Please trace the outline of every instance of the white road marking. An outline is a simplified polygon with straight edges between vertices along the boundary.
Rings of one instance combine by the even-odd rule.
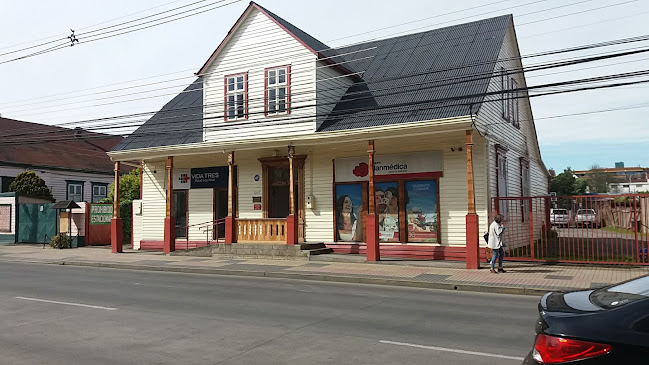
[[[117,310],[117,308],[91,305],[76,303],[64,302],[48,300],[35,298],[21,297],[14,297],[17,299],[33,301],[49,303],[66,305],[83,307],[90,308],[108,310]]]
[[[504,359],[508,359],[522,361],[525,359],[521,357],[510,356],[495,354],[455,349],[440,347],[419,345],[415,344],[406,343],[389,341],[385,340],[381,340],[378,342],[385,344],[390,344],[394,345],[412,347],[431,350],[448,352],[464,354],[487,357],[492,357]]]

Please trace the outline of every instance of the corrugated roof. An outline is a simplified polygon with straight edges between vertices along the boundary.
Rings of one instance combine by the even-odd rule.
[[[0,117],[0,129],[3,133],[0,137],[0,165],[62,169],[107,174],[113,174],[114,165],[106,153],[124,138],[120,136],[89,132],[79,129],[72,129],[15,120]]]
[[[364,74],[347,91],[327,118],[318,126],[318,131],[333,131],[438,119],[468,115],[470,103],[479,106],[483,99],[489,83],[505,34],[512,21],[511,14],[499,17],[393,38],[360,44],[360,49],[373,49],[344,56],[349,62],[345,66]],[[340,55],[359,50],[358,46],[337,49]],[[437,100],[454,98],[457,100],[441,102]],[[488,75],[478,80],[475,75]]]
[[[166,104],[161,109],[134,132],[111,150],[115,151],[194,143],[203,141],[203,97],[202,78],[199,77],[182,92]]]
[[[372,41],[330,51],[327,46],[280,17],[255,3],[250,3],[266,13],[309,47],[316,51],[327,50],[322,54],[338,62],[347,61],[344,65],[347,69],[361,74],[349,88],[330,114],[317,127],[318,132],[352,129],[455,117],[469,114],[469,103],[476,105],[472,112],[476,113],[486,91],[508,28],[512,22],[512,16],[508,15],[387,39]],[[112,150],[116,151],[201,142],[203,138],[201,77],[168,103],[134,133]],[[453,101],[438,102],[449,98],[457,98]],[[481,79],[476,79],[476,75],[486,75]]]

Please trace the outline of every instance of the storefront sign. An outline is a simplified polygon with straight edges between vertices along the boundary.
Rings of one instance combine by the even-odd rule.
[[[395,178],[406,178],[431,177],[431,173],[441,173],[443,170],[443,157],[441,151],[430,151],[426,152],[421,152],[405,154],[381,155],[375,155],[374,167],[375,175],[378,179]],[[336,182],[367,181],[369,174],[368,157],[364,157],[335,159],[335,178]]]
[[[173,190],[182,190],[189,189],[191,185],[190,184],[191,176],[191,170],[186,168],[174,168],[173,173]]]
[[[203,188],[228,188],[229,166],[220,166],[218,167],[195,168],[189,169],[174,169],[174,190],[194,189]],[[236,165],[234,169],[236,177]]]
[[[90,209],[90,225],[106,225],[111,223],[112,216],[113,212],[113,206],[105,204],[91,204]]]

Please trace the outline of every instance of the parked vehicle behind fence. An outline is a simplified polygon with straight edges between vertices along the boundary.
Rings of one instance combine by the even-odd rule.
[[[578,227],[598,227],[599,225],[597,214],[594,209],[578,209],[576,213],[575,219],[575,223],[576,223]]]
[[[565,209],[551,209],[550,214],[550,222],[552,226],[557,226],[568,227],[570,220],[569,214],[567,210]]]

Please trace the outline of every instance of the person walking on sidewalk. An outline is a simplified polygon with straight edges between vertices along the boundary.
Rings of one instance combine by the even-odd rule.
[[[492,259],[490,265],[490,273],[505,273],[506,271],[502,268],[504,252],[503,245],[504,247],[503,237],[503,233],[505,228],[503,224],[504,216],[498,213],[489,227],[489,233],[488,246],[492,251]],[[496,260],[498,260],[498,267],[497,272],[495,268]]]

